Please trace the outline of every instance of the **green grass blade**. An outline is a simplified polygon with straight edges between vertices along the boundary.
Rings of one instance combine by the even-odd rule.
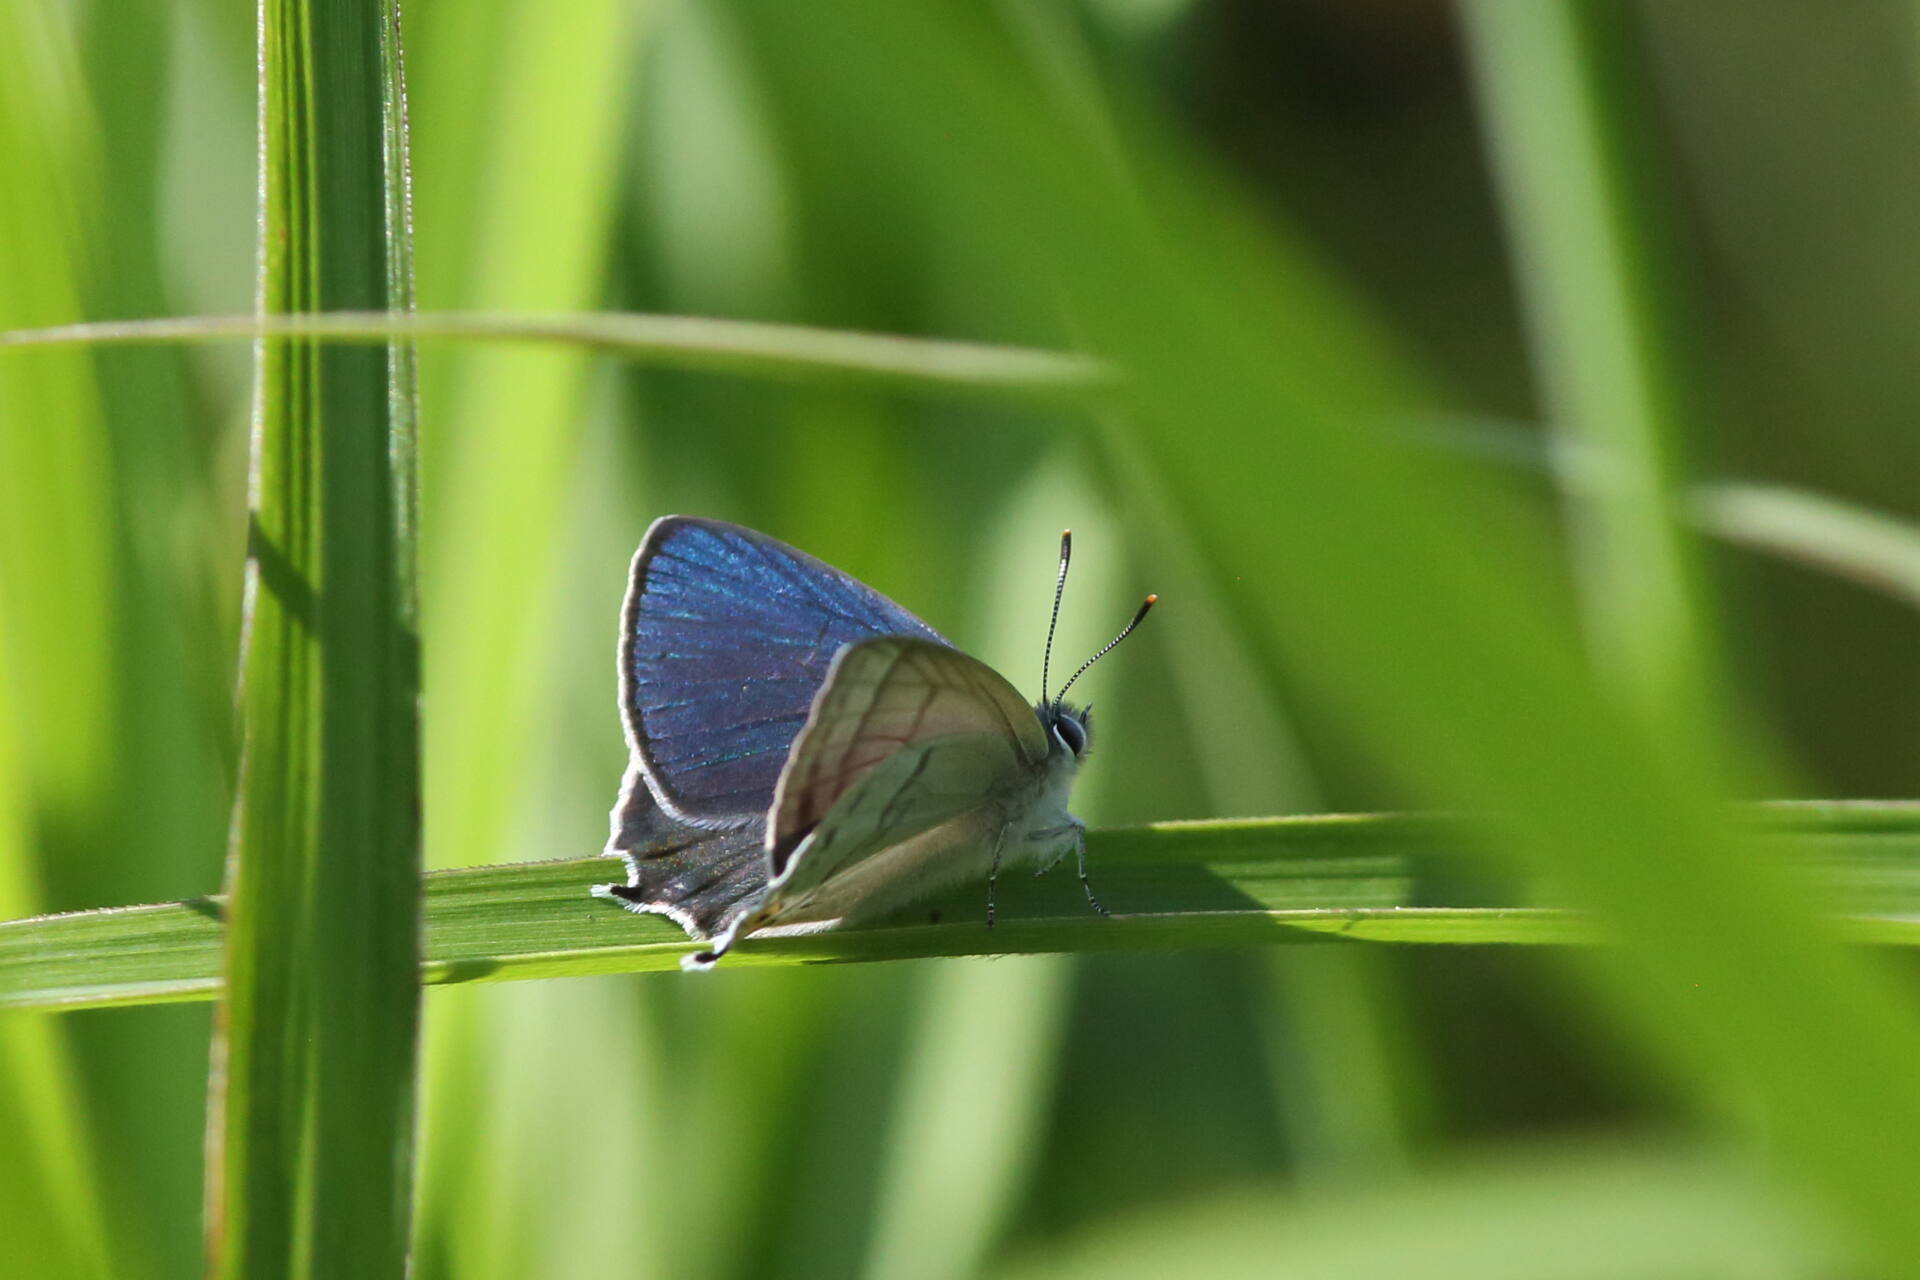
[[[1712,709],[1711,636],[1688,529],[1676,501],[1689,405],[1679,367],[1681,349],[1661,237],[1664,227],[1637,96],[1647,71],[1633,60],[1618,14],[1582,0],[1474,0],[1462,9],[1494,166],[1504,191],[1508,229],[1554,427],[1603,461],[1606,483],[1571,490],[1574,557],[1592,650],[1606,674],[1624,683],[1658,723],[1690,725]]]
[[[1834,576],[1920,608],[1920,524],[1891,513],[1810,490],[1737,478],[1696,482],[1681,495],[1681,509],[1701,532],[1730,544]],[[1588,447],[1546,447],[1537,433],[1512,424],[1472,420],[1437,422],[1416,437],[1459,455],[1518,469],[1553,473],[1557,483],[1576,491],[1607,486],[1611,473],[1601,457]]]
[[[1731,785],[1694,742],[1649,734],[1637,709],[1593,681],[1536,550],[1516,537],[1525,521],[1484,476],[1415,456],[1382,425],[1408,406],[1390,374],[1328,344],[1285,249],[1275,250],[1228,184],[1144,120],[1133,133],[1135,184],[1117,183],[1105,158],[964,5],[825,0],[798,10],[759,1],[746,5],[805,96],[834,110],[837,128],[875,130],[924,204],[951,219],[955,237],[995,227],[998,257],[975,257],[981,291],[1048,292],[1064,301],[1092,349],[1125,369],[1145,446],[1246,625],[1426,804],[1501,814],[1500,851],[1566,877],[1570,894],[1608,917],[1627,945],[1581,953],[1600,1005],[1702,1110],[1719,1115],[1732,1078],[1756,1100],[1786,1171],[1855,1229],[1890,1273],[1920,1275],[1920,1221],[1911,1212],[1920,1159],[1884,1140],[1889,1129],[1920,1128],[1920,1034],[1907,999],[1878,969],[1841,949],[1790,881],[1748,856],[1713,804]]]
[[[99,809],[91,801],[112,779],[108,728],[115,690],[109,644],[113,576],[110,457],[91,355],[73,351],[40,353],[0,371],[0,911],[45,910],[51,869],[59,869],[69,890],[87,877],[47,854],[85,844]],[[70,15],[55,5],[0,6],[0,250],[0,326],[66,323],[84,315],[92,254],[97,247],[100,170]],[[0,1273],[59,1280],[140,1274],[138,1242],[120,1217],[109,1215],[98,1173],[103,1156],[92,1103],[99,1099],[70,1040],[76,1028],[52,1028],[0,1014],[0,1131],[8,1134],[0,1162]]]
[[[1920,525],[1852,503],[1788,487],[1736,482],[1697,485],[1691,492],[1691,511],[1702,528],[1732,543],[1837,576],[1920,609]]]
[[[81,350],[43,353],[0,368],[0,569],[15,634],[8,677],[35,749],[21,763],[32,770],[32,801],[52,823],[83,823],[98,762],[109,754],[105,736],[113,684],[109,650],[112,566],[110,533],[102,516],[111,509],[111,470],[91,356]],[[0,328],[69,323],[83,314],[85,263],[77,229],[90,230],[97,174],[67,21],[48,5],[9,5],[0,16],[0,223]]]
[[[263,343],[256,396],[254,509],[242,699],[242,781],[231,866],[224,1005],[215,1057],[208,1228],[214,1274],[233,1277],[403,1275],[407,1263],[419,957],[417,651],[410,623],[411,545],[402,521],[410,363],[395,351],[324,348],[307,340]],[[401,194],[387,185],[390,131],[400,125],[398,86],[388,85],[395,8],[357,0],[264,0],[261,8],[263,311],[402,306],[407,264]]]
[[[927,904],[940,921],[842,930],[807,937],[755,940],[728,957],[728,967],[951,956],[1108,950],[1153,951],[1341,939],[1443,945],[1546,944],[1591,941],[1602,934],[1593,921],[1545,906],[1563,900],[1539,881],[1490,878],[1465,856],[1480,840],[1465,823],[1418,816],[1334,816],[1161,824],[1095,831],[1089,842],[1097,883],[1116,916],[1105,920],[1088,912],[1071,875],[1022,883],[1017,903],[1007,891],[992,931],[981,926],[981,889],[969,886]],[[597,857],[433,872],[425,880],[427,932],[424,980],[440,984],[677,969],[680,957],[697,948],[671,922],[619,912],[586,895],[618,865]],[[75,1007],[207,999],[218,989],[225,899],[211,898],[47,916],[0,924],[0,1007]],[[1799,876],[1806,900],[1825,905],[1854,937],[1889,945],[1920,945],[1920,806],[1861,802],[1795,806],[1766,810],[1773,869]]]
[[[596,312],[571,314],[459,312],[423,312],[411,315],[339,312],[324,315],[175,317],[65,325],[50,329],[0,332],[0,349],[72,345],[171,344],[278,336],[315,336],[342,342],[383,343],[396,338],[569,345],[616,355],[644,365],[796,383],[1043,403],[1073,403],[1098,399],[1113,391],[1113,373],[1085,357],[988,344],[841,331],[775,323],[690,316]]]

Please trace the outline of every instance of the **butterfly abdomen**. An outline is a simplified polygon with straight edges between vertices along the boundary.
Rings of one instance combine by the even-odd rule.
[[[997,810],[982,808],[960,815],[854,863],[822,883],[800,901],[781,904],[776,920],[782,922],[877,919],[899,908],[963,884],[986,881],[994,842],[1007,819]],[[831,857],[831,848],[818,851]]]

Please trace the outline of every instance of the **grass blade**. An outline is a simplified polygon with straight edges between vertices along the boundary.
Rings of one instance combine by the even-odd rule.
[[[983,928],[978,885],[929,902],[940,922],[843,930],[808,937],[755,940],[727,959],[731,967],[929,957],[1106,950],[1146,951],[1293,943],[1326,939],[1445,945],[1544,944],[1590,941],[1600,935],[1594,922],[1546,906],[1561,900],[1539,881],[1491,879],[1465,856],[1479,841],[1467,823],[1418,816],[1331,816],[1163,824],[1095,831],[1088,842],[1103,894],[1118,914],[1109,921],[1089,914],[1070,876],[1026,882],[1016,903],[1005,893],[994,929]],[[586,895],[616,864],[594,857],[433,872],[425,880],[427,935],[423,980],[441,984],[672,970],[695,945],[666,920],[616,912]],[[0,1007],[75,1007],[207,999],[217,991],[225,899],[212,898],[46,916],[0,924]],[[1839,915],[1853,937],[1888,945],[1920,945],[1920,806],[1861,802],[1793,806],[1764,810],[1775,865],[1803,880],[1802,895]]]
[[[419,938],[417,649],[411,628],[408,411],[411,362],[398,351],[324,348],[308,340],[267,340],[259,349],[248,629],[244,648],[242,781],[231,866],[224,1002],[216,1046],[207,1235],[214,1274],[232,1277],[404,1274],[408,1249]],[[394,77],[397,5],[356,0],[264,0],[261,7],[262,247],[261,307],[265,312],[404,306],[408,264],[403,190],[388,183],[405,101]]]
[[[1496,173],[1503,181],[1508,226],[1554,426],[1604,464],[1607,483],[1570,490],[1575,560],[1595,659],[1662,724],[1691,724],[1712,704],[1705,644],[1711,637],[1690,536],[1674,498],[1682,482],[1679,458],[1690,405],[1680,371],[1670,279],[1661,249],[1662,211],[1647,176],[1653,166],[1633,96],[1641,82],[1618,14],[1580,0],[1474,0],[1462,9]]]
[[[112,510],[110,453],[90,354],[46,352],[0,370],[0,911],[43,910],[55,883],[72,893],[90,878],[56,853],[85,845],[99,809],[90,802],[113,777],[107,727],[115,691],[110,644],[114,566],[107,514]],[[50,5],[0,5],[0,212],[0,326],[55,324],[82,316],[97,233],[98,162],[70,14]],[[99,1179],[97,1092],[70,1040],[74,1031],[0,1013],[0,1131],[8,1135],[0,1167],[0,1273],[56,1279],[139,1274],[137,1241],[120,1216],[109,1216]]]
[[[380,344],[397,338],[570,345],[620,356],[637,363],[696,372],[732,374],[787,382],[1057,404],[1091,400],[1113,390],[1112,372],[1081,356],[996,345],[823,329],[776,323],[691,316],[597,312],[568,314],[463,312],[381,313],[335,312],[323,315],[175,317],[66,325],[47,329],[0,332],[0,349],[71,345],[171,344],[279,336],[314,336],[342,342]]]
[[[1723,482],[1696,486],[1691,495],[1691,510],[1702,528],[1734,544],[1799,564],[1883,593],[1912,607],[1920,607],[1920,525],[1856,504],[1786,487],[1738,482]]]
[[[83,351],[46,352],[0,370],[0,573],[15,636],[7,672],[35,750],[19,763],[32,770],[32,800],[53,823],[83,823],[95,767],[108,753],[104,738],[113,684],[107,636],[113,582],[109,530],[100,516],[111,508],[111,471],[91,357]],[[7,196],[0,200],[0,327],[66,323],[83,313],[84,263],[72,227],[90,228],[94,173],[66,21],[50,6],[10,5],[0,15],[0,172]]]
[[[1527,865],[1566,876],[1570,893],[1607,917],[1627,945],[1582,953],[1595,997],[1703,1111],[1720,1116],[1729,1078],[1747,1085],[1789,1173],[1849,1224],[1891,1274],[1920,1274],[1920,1221],[1910,1212],[1920,1161],[1884,1140],[1889,1128],[1919,1128],[1920,1033],[1907,1000],[1879,970],[1840,949],[1791,881],[1750,857],[1713,802],[1730,788],[1713,751],[1649,734],[1639,707],[1596,685],[1512,507],[1481,475],[1415,458],[1382,428],[1409,406],[1352,348],[1330,351],[1284,247],[1273,247],[1236,191],[1149,118],[1132,131],[1134,185],[1117,184],[1104,157],[965,5],[822,0],[804,11],[757,1],[746,6],[810,98],[833,108],[839,128],[881,130],[908,183],[962,235],[994,226],[999,257],[976,257],[980,291],[1058,291],[1094,351],[1126,369],[1140,437],[1243,620],[1276,667],[1283,659],[1425,804],[1501,815],[1496,847]]]

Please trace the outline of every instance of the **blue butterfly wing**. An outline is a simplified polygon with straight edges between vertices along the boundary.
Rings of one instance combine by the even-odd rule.
[[[634,758],[652,798],[669,818],[704,828],[731,828],[764,821],[788,754],[835,656],[847,644],[884,635],[913,636],[946,643],[930,626],[879,593],[819,560],[758,532],[725,522],[671,515],[652,524],[635,556],[623,620],[621,664],[623,713]]]

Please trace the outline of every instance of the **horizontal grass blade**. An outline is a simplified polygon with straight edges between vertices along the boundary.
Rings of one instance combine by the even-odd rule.
[[[1357,941],[1459,945],[1576,943],[1598,936],[1586,919],[1554,908],[1550,886],[1487,874],[1472,853],[1476,836],[1464,821],[1405,815],[1328,816],[1157,824],[1093,832],[1089,841],[1097,885],[1117,915],[1109,920],[1089,914],[1070,875],[1003,886],[997,926],[983,928],[978,885],[930,902],[924,923],[848,929],[805,937],[751,940],[730,956],[725,967],[1067,951],[1153,951],[1311,941],[1334,937]],[[629,915],[588,897],[588,887],[619,869],[608,858],[592,858],[439,871],[426,876],[427,947],[422,978],[437,984],[669,970],[694,946],[666,919]],[[39,917],[0,924],[0,1008],[101,1006],[209,999],[217,992],[225,900],[210,898]],[[1809,899],[1824,902],[1851,938],[1889,945],[1920,945],[1920,804],[1827,801],[1762,810],[1770,847],[1806,875]]]
[[[1004,397],[1045,402],[1083,400],[1113,389],[1112,371],[1084,357],[991,344],[702,317],[624,313],[422,312],[411,315],[373,311],[335,311],[322,314],[267,316],[204,316],[110,321],[0,332],[0,349],[76,345],[139,345],[304,336],[380,346],[395,339],[487,341],[568,345],[605,351],[642,363],[691,371],[764,377],[787,381]]]
[[[1781,486],[1730,481],[1696,486],[1691,492],[1690,510],[1701,527],[1729,542],[1853,582],[1914,607],[1920,607],[1920,527],[1898,517],[1819,494]]]

